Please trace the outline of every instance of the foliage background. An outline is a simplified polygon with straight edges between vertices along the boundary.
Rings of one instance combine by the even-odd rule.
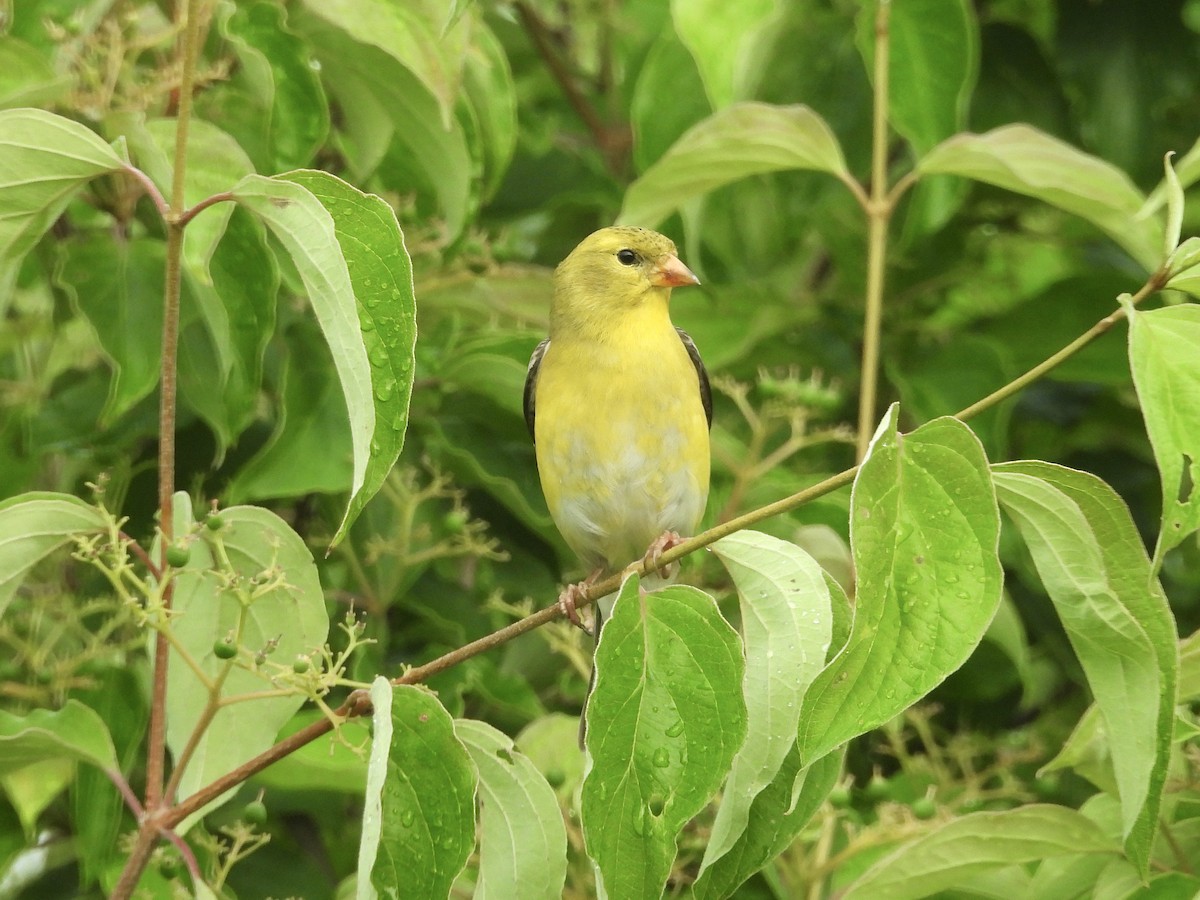
[[[191,150],[191,203],[251,172],[321,167],[387,199],[397,210],[413,260],[418,306],[417,377],[405,449],[395,475],[321,569],[331,614],[363,610],[372,644],[355,662],[358,678],[424,661],[506,623],[529,601],[544,606],[577,571],[546,515],[519,403],[526,359],[545,329],[553,266],[585,234],[616,219],[629,188],[688,128],[736,99],[808,104],[833,127],[856,177],[869,175],[872,93],[866,65],[871,18],[856,0],[728,3],[595,0],[517,3],[258,2],[212,3]],[[676,294],[673,318],[693,335],[720,387],[714,429],[714,480],[706,524],[788,494],[851,465],[865,273],[865,220],[846,187],[822,173],[789,172],[748,177],[713,192],[662,224],[705,286]],[[35,488],[76,492],[105,472],[108,501],[141,537],[153,532],[163,237],[137,184],[118,175],[93,182],[30,255],[0,303],[0,498]],[[1200,4],[1192,0],[906,0],[928,52],[911,72],[893,73],[893,102],[906,139],[921,152],[955,132],[1025,121],[1122,168],[1143,191],[1160,182],[1162,154],[1191,148],[1200,122]],[[904,428],[962,408],[1044,359],[1112,309],[1115,295],[1143,283],[1140,267],[1102,232],[1058,209],[989,187],[933,178],[912,192],[894,221],[888,255],[883,400],[900,400]],[[342,392],[293,270],[243,211],[227,224],[244,242],[189,246],[182,340],[178,483],[203,504],[260,502],[276,510],[321,552],[338,525],[351,472]],[[978,654],[919,710],[854,747],[848,765],[858,787],[831,827],[825,858],[845,847],[844,879],[916,825],[910,806],[933,784],[938,802],[956,810],[1009,807],[1037,796],[1078,804],[1093,788],[1074,772],[1036,777],[1089,704],[1078,664],[1021,548],[1005,548],[1010,598]],[[5,10],[0,48],[0,106],[41,106],[83,121],[112,141],[121,135],[146,172],[165,164],[176,97],[170,9],[153,2],[22,0]],[[992,459],[1044,459],[1096,473],[1118,489],[1151,543],[1159,514],[1159,483],[1130,378],[1123,335],[1112,333],[1024,392],[972,422]],[[17,710],[140,679],[145,666],[89,574],[75,569],[20,599],[0,631],[0,696]],[[244,896],[329,896],[355,863],[355,760],[322,766],[316,758],[271,769],[246,795],[268,787],[273,842],[237,868],[230,883]],[[534,746],[581,703],[589,653],[580,636],[554,625],[441,675],[431,684],[453,713],[483,718]],[[848,578],[845,491],[765,524]],[[1200,626],[1200,551],[1193,537],[1167,558],[1163,579],[1183,636]],[[817,865],[808,841],[745,893],[757,897]],[[5,856],[22,845],[30,823],[12,794],[2,813]],[[40,825],[70,820],[79,786],[34,812]],[[685,579],[727,591],[716,564],[701,559],[685,567]],[[144,710],[131,690],[117,730],[135,736]],[[238,296],[236,320],[214,319],[212,296]],[[552,782],[571,784],[574,759],[546,760]],[[891,168],[906,171],[911,152],[897,140]],[[105,641],[94,638],[96,621],[115,621]]]

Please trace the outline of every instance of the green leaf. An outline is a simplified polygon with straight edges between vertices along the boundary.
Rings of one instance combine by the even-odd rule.
[[[308,46],[286,27],[284,9],[272,3],[257,2],[248,6],[238,5],[222,23],[222,31],[234,50],[241,65],[241,71],[262,106],[255,111],[261,118],[259,126],[270,152],[271,171],[307,165],[326,139],[329,129],[328,105],[317,73],[312,66]]]
[[[772,783],[755,797],[751,806],[748,824],[731,849],[701,872],[693,888],[694,900],[713,900],[732,896],[737,887],[761,869],[793,843],[802,830],[822,804],[839,777],[842,767],[844,750],[834,751],[803,768],[798,750],[793,746]]]
[[[836,138],[823,119],[805,105],[779,106],[755,102],[742,102],[725,108],[687,131],[662,158],[629,187],[618,221],[652,227],[693,199],[739,179],[761,173],[794,170],[820,170],[839,176],[846,176],[846,165]]]
[[[281,384],[282,397],[275,429],[258,453],[238,469],[225,493],[230,503],[238,503],[256,499],[296,496],[316,492],[343,492],[352,477],[352,447],[346,428],[346,407],[336,375],[328,360],[328,351],[316,329],[304,323],[289,330],[287,346],[276,382]]]
[[[562,815],[554,791],[531,761],[515,749],[512,740],[491,726],[479,721],[459,719],[455,723],[455,733],[467,749],[479,775],[479,838],[480,856],[478,881],[474,898],[510,897],[515,886],[519,885],[521,898],[556,900],[562,897],[566,874],[567,837]]]
[[[108,518],[98,509],[71,495],[46,492],[30,492],[0,502],[0,616],[5,611],[29,570],[54,551],[72,543],[75,537],[106,532],[109,526]]]
[[[754,798],[773,781],[795,741],[802,699],[809,685],[824,666],[832,635],[832,609],[829,589],[820,566],[799,547],[760,532],[740,531],[715,543],[712,548],[732,576],[739,598],[746,668],[742,688],[747,710],[747,740],[735,756],[702,863],[701,872],[728,851],[746,828]]]
[[[1200,631],[1197,631],[1180,643],[1179,699],[1182,702],[1191,702],[1200,696]]]
[[[448,125],[459,89],[471,22],[470,16],[459,18],[448,26],[439,4],[417,3],[395,3],[388,0],[303,0],[310,12],[322,18],[357,41],[379,49],[404,66],[439,103],[443,125]]]
[[[999,127],[984,134],[961,134],[950,138],[935,147],[916,164],[919,174],[949,174],[978,180],[1037,199],[1084,218],[1105,232],[1148,270],[1155,268],[1161,258],[1162,226],[1157,220],[1136,218],[1145,199],[1126,174],[1114,166],[1026,125],[1018,124]]]
[[[637,76],[630,104],[629,117],[634,140],[633,157],[637,172],[643,172],[662,156],[688,129],[712,112],[697,68],[692,58],[673,30],[664,28],[651,46]],[[671,102],[663,102],[669,96]]]
[[[127,164],[102,139],[82,125],[38,109],[0,110],[0,209],[5,210],[0,225],[0,307],[6,306],[22,258],[62,213],[77,189],[98,175],[123,169]]]
[[[745,736],[746,711],[739,687],[743,671],[740,642],[709,596],[691,587],[675,586],[643,596],[636,575],[625,580],[610,619],[604,624],[595,659],[595,683],[587,708],[586,744],[594,762],[581,788],[580,811],[588,851],[602,876],[605,893],[612,897],[656,897],[661,894],[676,854],[676,838],[686,823],[704,807],[717,790]]]
[[[175,574],[172,628],[174,636],[167,693],[167,741],[177,761],[197,728],[203,729],[179,786],[180,800],[269,747],[306,698],[300,693],[267,698],[246,696],[275,688],[274,678],[287,671],[296,655],[313,653],[325,643],[328,627],[323,594],[312,557],[303,540],[277,515],[261,507],[233,506],[221,511],[224,527],[217,532],[195,525],[188,495],[181,492],[174,495],[175,533],[190,546],[190,561]],[[232,634],[240,653],[234,660],[223,660],[214,655],[214,645]],[[212,695],[210,684],[218,684],[221,707],[204,728],[206,709]],[[199,666],[208,684],[184,661],[183,651]],[[205,812],[207,808],[186,821],[184,828]],[[261,664],[255,657],[261,650],[264,655]],[[208,808],[226,801],[229,793]]]
[[[351,173],[360,182],[375,171],[393,144],[400,148],[397,161],[403,163],[404,173],[389,172],[389,184],[407,192],[417,188],[437,199],[450,237],[461,234],[473,204],[474,171],[465,135],[457,119],[445,120],[436,98],[410,70],[376,47],[357,42],[316,16],[293,14],[292,22],[315,47],[322,65],[322,77],[342,113],[347,141],[343,141]]]
[[[1071,809],[1048,805],[1031,805],[1008,811],[975,813],[951,821],[895,851],[873,866],[849,886],[841,897],[846,900],[886,897],[890,900],[925,897],[957,886],[970,887],[973,879],[991,870],[1015,864],[1034,863],[1050,857],[1088,853],[1118,853],[1118,849],[1099,827],[1086,817]]]
[[[59,244],[60,259],[56,278],[58,285],[68,292],[79,311],[92,327],[112,372],[108,395],[99,422],[108,427],[156,389],[160,379],[165,245],[159,240],[146,237],[115,241],[107,235],[93,233]]]
[[[1095,476],[1042,462],[1018,462],[994,466],[995,479],[1001,502],[1021,533],[1076,652],[1105,723],[1121,801],[1123,831],[1129,856],[1145,875],[1169,759],[1178,665],[1174,620],[1127,508],[1113,490]]]
[[[358,748],[365,746],[370,737],[368,726],[363,719],[356,718],[341,722],[336,733],[304,745],[256,775],[253,781],[270,789],[274,788],[290,791],[324,791],[353,794],[360,794],[364,789],[367,765]],[[299,711],[277,736],[281,740],[324,717],[324,712],[316,709]]]
[[[39,106],[52,106],[71,85],[68,78],[55,72],[47,56],[31,45],[12,36],[2,36],[0,40],[0,108]]]
[[[1194,296],[1200,296],[1200,237],[1191,237],[1183,241],[1170,256],[1170,277],[1165,287],[1171,289],[1186,291]]]
[[[799,731],[802,758],[811,761],[858,735],[884,723],[927,694],[966,660],[983,636],[1001,599],[1002,577],[998,555],[999,516],[986,458],[977,438],[961,421],[947,417],[936,419],[905,436],[896,431],[898,407],[892,406],[874,437],[871,451],[856,477],[851,500],[851,545],[858,577],[853,628],[847,644],[819,676],[806,695]]]
[[[405,438],[415,368],[416,314],[412,267],[393,208],[377,196],[362,193],[342,180],[323,172],[299,171],[277,177],[306,187],[333,216],[336,236],[352,281],[361,333],[370,366],[371,391],[374,402],[374,428],[364,481],[354,492],[332,544],[336,545],[380,486],[397,460]]]
[[[95,711],[76,700],[70,700],[59,710],[36,709],[21,717],[0,709],[0,774],[8,774],[33,763],[49,760],[69,760],[86,762],[108,771],[118,771],[115,748],[105,723]]]
[[[453,720],[431,692],[411,685],[393,688],[386,678],[377,677],[371,688],[374,736],[369,763],[358,868],[357,900],[373,900],[378,896],[418,900],[447,897],[474,847],[476,772],[467,751],[455,735]]]
[[[700,73],[713,109],[719,109],[750,95],[766,57],[761,39],[776,10],[776,0],[744,0],[735,4],[720,0],[671,0],[671,12],[676,32],[691,54]]]
[[[1125,311],[1130,323],[1129,350],[1131,370],[1162,483],[1162,525],[1155,552],[1155,569],[1160,566],[1164,555],[1200,528],[1200,411],[1200,308],[1193,305],[1181,305],[1140,312],[1127,305]]]
[[[906,0],[891,5],[889,12],[889,116],[892,126],[912,144],[918,155],[926,152],[938,142],[960,131],[966,123],[966,111],[978,71],[979,31],[974,12],[964,0]],[[869,75],[874,73],[875,25],[875,3],[864,5],[858,16],[857,42]]]
[[[489,199],[494,195],[504,178],[517,144],[517,97],[511,69],[502,44],[490,28],[481,20],[473,25],[473,42],[466,58],[463,74],[463,99],[460,103],[460,112],[468,109],[474,133],[472,145],[481,160],[483,170],[482,199]]]
[[[234,198],[263,220],[289,254],[308,291],[309,300],[329,346],[348,410],[353,453],[352,496],[358,494],[365,484],[377,427],[375,399],[372,386],[372,369],[360,323],[354,286],[337,232],[337,224],[320,200],[302,185],[280,178],[265,178],[251,174],[238,183],[233,192]],[[368,243],[365,252],[383,252]]]

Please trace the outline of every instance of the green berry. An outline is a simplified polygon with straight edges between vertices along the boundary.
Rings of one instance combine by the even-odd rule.
[[[457,534],[462,532],[465,528],[469,520],[469,516],[465,510],[455,509],[447,513],[443,518],[443,527],[449,534]]]
[[[828,800],[833,807],[837,809],[842,809],[847,808],[850,804],[851,797],[849,787],[843,784],[835,785],[828,795]]]
[[[255,827],[260,827],[266,824],[268,814],[267,809],[264,803],[260,799],[247,803],[242,812],[241,817],[244,822]]]
[[[173,544],[167,548],[166,554],[166,558],[169,565],[175,568],[181,568],[186,566],[190,559],[190,548],[182,544]]]
[[[233,659],[238,654],[238,646],[230,639],[220,639],[213,644],[213,653],[218,659],[225,660]]]
[[[205,520],[205,525],[208,530],[213,531],[218,531],[224,527],[224,520],[219,513],[213,512],[208,515]]]
[[[867,799],[873,802],[879,802],[888,799],[891,794],[891,788],[887,781],[880,775],[875,773],[864,789],[864,793]]]
[[[921,820],[927,820],[933,817],[936,812],[936,806],[933,800],[926,796],[922,796],[913,801],[911,805],[911,809],[915,817]]]
[[[179,876],[181,870],[180,861],[175,855],[164,855],[158,860],[157,865],[158,872],[164,879],[173,880]]]
[[[309,671],[310,667],[310,660],[306,657],[297,657],[292,666],[294,673],[300,675]]]

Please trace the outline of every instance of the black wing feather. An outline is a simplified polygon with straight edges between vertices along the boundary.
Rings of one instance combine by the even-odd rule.
[[[524,412],[525,419],[531,438],[535,438],[536,390],[537,380],[541,362],[551,340],[547,338],[539,343],[531,356],[528,366],[523,398]]]
[[[682,328],[675,328],[696,370],[699,382],[700,395],[709,428],[711,429],[713,416],[711,387],[707,373],[697,347],[689,335]],[[531,415],[527,411],[527,418]]]

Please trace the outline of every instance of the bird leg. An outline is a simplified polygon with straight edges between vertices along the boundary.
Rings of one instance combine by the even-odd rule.
[[[581,621],[577,611],[577,603],[583,600],[587,589],[593,585],[603,572],[603,568],[598,568],[586,578],[580,582],[567,585],[561,593],[558,599],[558,605],[564,616],[574,625],[586,631],[588,630]]]

